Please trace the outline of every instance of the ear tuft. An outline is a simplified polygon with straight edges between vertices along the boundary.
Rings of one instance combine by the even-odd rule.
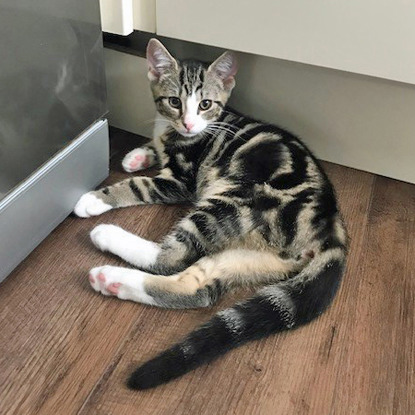
[[[227,51],[218,58],[210,65],[208,70],[214,72],[223,82],[225,87],[232,89],[235,83],[234,78],[237,72],[238,67],[237,66],[237,61],[236,56],[234,53]]]
[[[178,65],[176,60],[174,59],[161,42],[154,38],[151,38],[147,46],[147,53],[146,51],[148,65],[149,69],[148,76],[150,80],[158,80],[162,75],[166,73],[177,69]]]

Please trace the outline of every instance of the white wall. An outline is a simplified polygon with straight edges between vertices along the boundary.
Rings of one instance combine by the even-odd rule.
[[[147,65],[145,59],[131,55],[114,51],[109,49],[104,49],[105,66],[107,81],[107,90],[108,104],[110,113],[108,118],[110,125],[151,138],[152,130],[152,121],[154,118],[154,105],[147,79]]]
[[[352,167],[415,183],[415,86],[411,85],[302,64],[248,54],[240,54],[240,68],[231,104],[235,108],[250,115],[278,124],[301,136],[319,158]],[[151,133],[151,127],[147,122],[155,113],[146,75],[146,64],[144,59],[107,49],[105,53],[111,125],[147,136]],[[171,40],[167,46],[180,57],[193,57],[210,59],[221,51],[196,45],[188,46]]]

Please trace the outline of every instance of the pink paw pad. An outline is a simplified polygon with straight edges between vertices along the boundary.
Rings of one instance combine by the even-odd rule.
[[[88,278],[91,283],[95,283],[95,279],[91,273],[90,275],[89,273]]]
[[[106,281],[105,275],[102,273],[100,273],[97,278],[98,278],[99,281],[104,282]]]
[[[147,157],[146,157],[142,165],[143,165],[144,168],[148,168],[150,164],[149,158]]]
[[[106,288],[109,292],[115,295],[117,295],[119,291],[119,287],[121,286],[121,283],[111,283],[113,284],[109,284]]]
[[[148,157],[141,155],[136,155],[134,160],[131,162],[130,163],[130,168],[135,168],[141,163],[144,168],[148,167],[149,163]]]

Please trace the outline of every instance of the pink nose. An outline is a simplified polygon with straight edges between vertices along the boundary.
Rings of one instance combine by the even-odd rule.
[[[187,130],[190,131],[194,126],[194,124],[190,122],[183,122],[184,125]]]

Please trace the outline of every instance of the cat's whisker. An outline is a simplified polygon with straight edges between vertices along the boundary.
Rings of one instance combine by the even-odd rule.
[[[219,124],[211,123],[211,126],[214,127],[221,128],[225,128],[234,132],[237,132],[238,130],[239,129],[233,128],[230,126],[224,124],[224,125]]]
[[[220,126],[232,129],[236,131],[240,130],[239,129],[239,128],[229,123],[225,122],[221,122],[215,121],[216,122],[212,122],[211,125]]]
[[[222,132],[224,132],[228,134],[233,135],[233,133],[228,131],[217,129],[209,129],[211,130],[207,130],[212,134],[216,134],[217,135],[221,133]]]
[[[223,131],[227,132],[233,136],[236,134],[236,131],[226,128],[222,126],[212,126],[210,125],[205,128],[210,130],[215,132],[219,131]]]
[[[215,121],[210,124],[212,125],[222,125],[232,128],[236,130],[237,130],[239,129],[235,126],[229,123],[225,122],[224,122]]]

